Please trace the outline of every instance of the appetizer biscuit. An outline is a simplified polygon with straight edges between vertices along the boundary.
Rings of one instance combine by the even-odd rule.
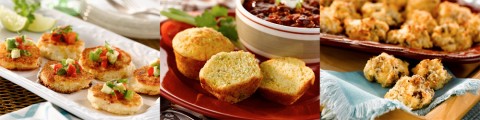
[[[22,39],[19,35],[19,37],[9,38],[4,42],[0,43],[0,66],[10,70],[32,70],[40,67],[40,51],[38,47],[34,45],[33,41],[30,40],[24,37],[23,36],[23,40]],[[22,41],[24,42],[20,43],[18,41]]]
[[[58,61],[69,58],[76,60],[80,58],[81,53],[84,49],[84,41],[78,39],[78,34],[74,32],[71,31],[71,27],[69,26],[61,26],[54,29],[53,29],[51,33],[44,33],[40,39],[37,45],[39,48],[42,56],[46,57],[48,59]]]
[[[426,82],[428,82],[430,86],[430,88],[437,90],[441,89],[444,85],[450,81],[452,77],[444,68],[443,65],[439,59],[435,59],[429,60],[431,59],[426,59],[424,60],[423,60],[414,68],[412,70],[415,75],[419,75],[425,78],[426,80]]]
[[[134,114],[140,109],[143,104],[143,102],[142,97],[138,94],[134,92],[129,92],[130,99],[124,98],[125,95],[116,90],[112,90],[113,93],[106,93],[105,94],[104,89],[110,89],[108,88],[103,88],[109,86],[103,85],[106,84],[106,83],[103,84],[97,84],[92,87],[88,90],[87,97],[93,108],[98,109],[104,110],[112,113],[125,115]]]
[[[383,39],[387,38],[387,32],[389,28],[388,24],[382,21],[377,20],[374,18],[366,18],[362,19],[357,19],[353,20],[349,19],[345,20],[345,29],[346,33],[350,39],[366,40],[378,42]]]
[[[431,102],[434,96],[434,90],[430,88],[428,84],[423,77],[418,75],[415,75],[411,77],[405,76],[401,78],[400,78],[394,87],[387,92],[384,97],[387,99],[396,100],[397,100],[403,103],[407,106],[415,110],[422,108],[427,105]]]
[[[133,73],[134,79],[132,83],[131,82],[132,88],[135,92],[150,95],[159,95],[160,93],[160,77],[159,79],[160,70],[159,65],[160,61],[158,60],[151,65],[142,67],[134,71],[134,75]]]
[[[375,81],[381,84],[382,87],[389,87],[395,84],[398,79],[403,76],[408,76],[409,74],[408,67],[408,63],[401,60],[385,53],[383,53],[378,56],[374,57],[367,61],[367,63],[363,71],[365,76],[368,81]]]
[[[45,65],[40,72],[39,78],[39,82],[43,85],[57,92],[64,93],[72,93],[80,90],[86,88],[90,87],[90,84],[93,79],[93,75],[81,69],[79,65],[75,63],[66,65],[66,66],[61,63],[54,61],[50,61],[45,64]],[[70,66],[68,65],[72,65],[73,72],[69,71]],[[64,69],[63,71],[58,69]]]
[[[108,80],[125,78],[131,76],[133,72],[135,69],[135,67],[132,62],[130,55],[124,51],[120,49],[116,48],[111,48],[115,50],[114,51],[118,52],[118,56],[116,61],[112,64],[108,61],[102,60],[102,58],[96,58],[100,60],[96,61],[93,61],[90,56],[92,55],[90,54],[95,52],[100,51],[100,54],[106,55],[101,51],[106,51],[104,46],[98,46],[96,47],[90,48],[86,48],[82,53],[82,55],[79,61],[79,62],[83,69],[90,73],[94,75],[96,79],[103,81],[108,81]]]

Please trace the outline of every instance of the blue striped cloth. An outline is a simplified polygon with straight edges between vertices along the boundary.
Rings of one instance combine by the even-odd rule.
[[[11,120],[26,119],[49,120],[53,119],[58,120],[80,120],[77,117],[72,115],[68,112],[64,110],[57,106],[56,106],[49,102],[42,102],[44,103],[39,103],[31,105],[27,107],[14,112],[13,112],[0,116],[0,120]]]

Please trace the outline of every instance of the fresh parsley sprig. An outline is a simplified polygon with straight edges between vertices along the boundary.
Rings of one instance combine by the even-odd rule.
[[[40,2],[38,2],[34,0],[13,0],[15,6],[14,7],[15,12],[18,14],[27,18],[27,25],[31,24],[35,20],[35,16],[33,14],[40,6]]]
[[[161,11],[161,14],[171,19],[179,21],[199,27],[209,27],[215,29],[234,42],[238,40],[238,34],[236,30],[235,18],[228,16],[228,9],[224,7],[216,6],[215,6],[208,10],[204,11],[201,15],[195,16],[195,17],[183,11],[173,8],[171,8],[167,11]]]

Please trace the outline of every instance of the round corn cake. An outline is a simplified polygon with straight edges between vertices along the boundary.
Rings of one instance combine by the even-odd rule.
[[[101,67],[100,62],[95,62],[89,59],[89,53],[94,50],[98,48],[102,48],[104,46],[98,46],[91,48],[87,48],[82,52],[82,56],[79,60],[79,64],[81,65],[84,70],[94,75],[96,79],[103,81],[109,81],[109,80],[125,78],[131,76],[133,72],[135,69],[135,65],[133,65],[130,55],[126,52],[120,49],[114,48],[117,49],[121,57],[112,65],[110,65],[105,68]]]
[[[26,56],[22,55],[22,56],[18,58],[13,59],[8,55],[10,54],[6,47],[6,42],[2,42],[1,44],[0,42],[0,66],[10,70],[32,70],[40,67],[40,51],[38,47],[34,45],[29,45],[25,46],[25,50],[30,51],[28,52],[32,55],[29,56]]]
[[[200,82],[202,87],[220,100],[231,103],[236,103],[243,100],[247,98],[255,92],[260,85],[262,78],[262,74],[257,61],[254,55],[248,52],[240,51],[233,52],[221,52],[215,55],[210,59],[206,62],[205,66],[200,70]]]
[[[160,80],[159,76],[157,77],[153,76],[149,76],[147,72],[150,66],[145,66],[135,70],[133,74],[134,78],[133,82],[131,84],[132,88],[135,92],[150,95],[159,95],[160,93]]]
[[[131,100],[119,99],[115,96],[102,92],[101,90],[103,86],[103,83],[100,84],[97,84],[92,87],[88,90],[87,97],[87,98],[91,104],[95,109],[99,109],[107,111],[112,113],[119,114],[123,114],[127,115],[130,114],[134,114],[140,109],[143,104],[143,100],[141,96],[135,92],[132,99]]]
[[[80,90],[86,88],[90,87],[91,82],[93,79],[93,75],[83,70],[80,71],[75,77],[71,76],[64,76],[56,75],[55,70],[49,66],[52,65],[59,63],[60,62],[54,61],[48,61],[44,66],[40,72],[39,79],[40,84],[44,85],[44,86],[57,92],[64,93],[72,93]]]
[[[67,44],[63,42],[56,42],[52,41],[49,37],[49,33],[44,33],[40,39],[37,45],[39,47],[41,55],[48,59],[58,61],[62,61],[60,60],[70,58],[75,60],[79,60],[81,54],[85,47],[84,46],[84,41],[80,40],[76,41],[75,44]]]

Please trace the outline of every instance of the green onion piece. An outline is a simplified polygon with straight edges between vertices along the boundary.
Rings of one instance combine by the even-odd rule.
[[[17,47],[15,43],[15,40],[13,39],[7,39],[6,44],[7,42],[7,50],[10,51],[15,48]]]
[[[57,71],[57,75],[66,75],[67,71],[63,68],[62,68]]]
[[[98,61],[99,60],[99,56],[97,55],[93,52],[92,51],[89,55],[89,59],[93,61]],[[63,64],[63,63],[62,62],[62,64]]]
[[[130,90],[126,90],[125,95],[124,93],[124,98],[127,100],[131,100],[133,98],[134,92],[135,91]]]
[[[128,80],[126,79],[120,79],[116,81],[119,83],[127,83]]]
[[[21,55],[26,56],[31,56],[31,53],[29,51],[25,50],[20,50]]]
[[[106,85],[111,88],[114,88],[115,86],[114,82],[113,84],[112,81],[108,81],[107,83],[106,81]]]

